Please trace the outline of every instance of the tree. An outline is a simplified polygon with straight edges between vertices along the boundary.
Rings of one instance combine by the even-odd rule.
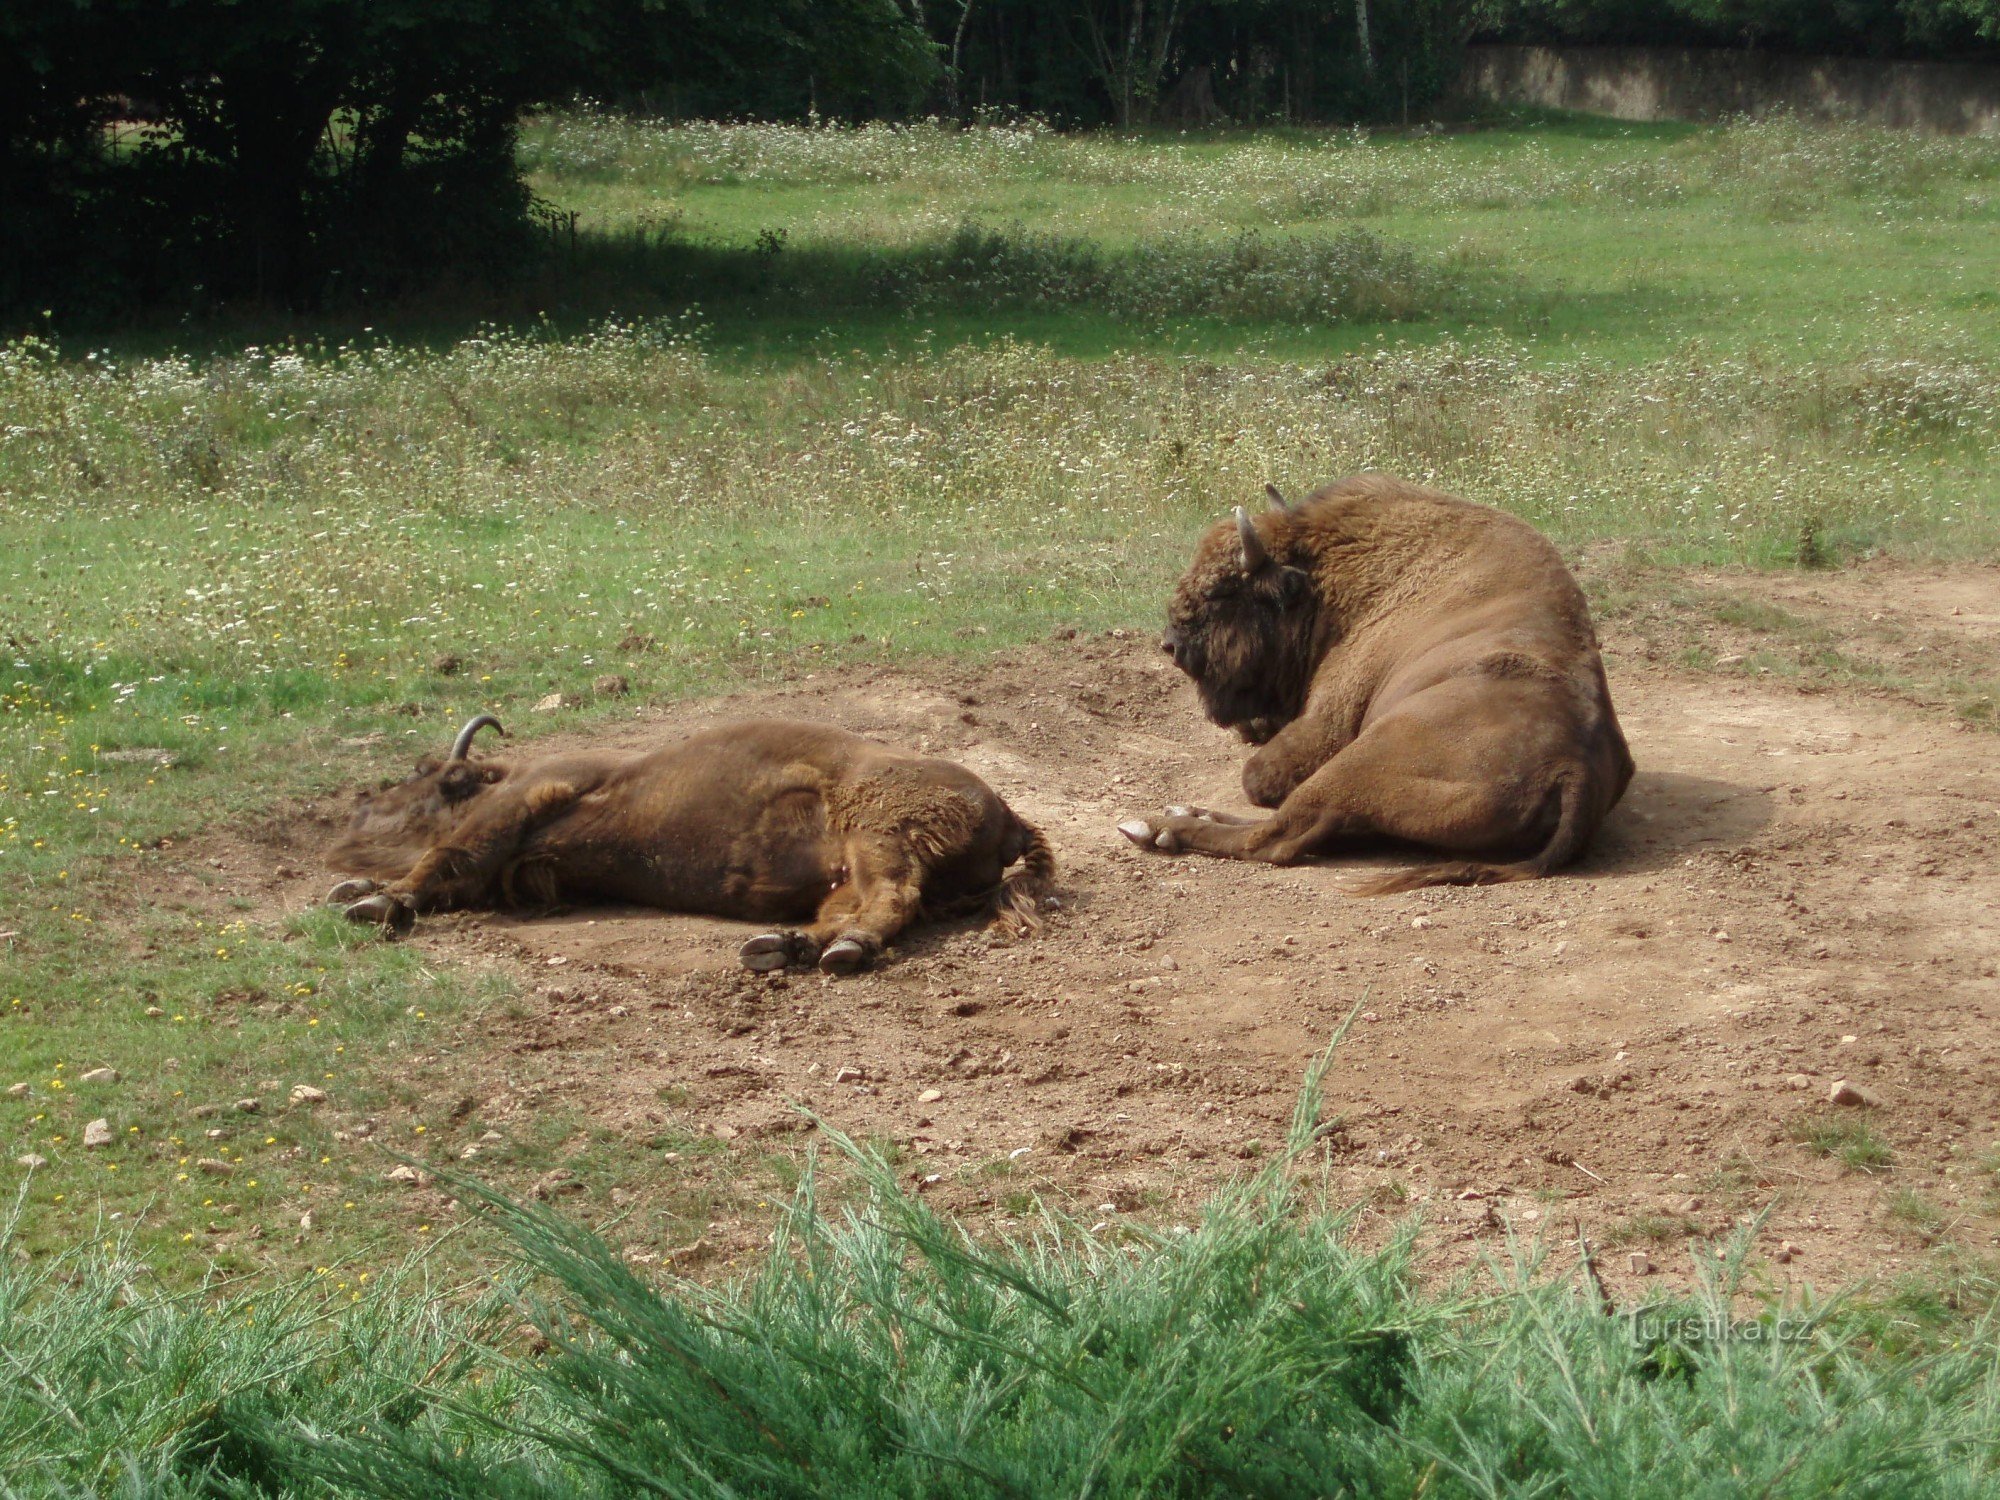
[[[423,262],[494,268],[523,241],[528,199],[513,162],[514,125],[525,107],[579,90],[611,92],[678,75],[702,78],[711,109],[803,112],[824,96],[857,114],[909,109],[936,77],[934,49],[894,0],[8,0],[0,9],[0,304],[28,299],[52,276],[125,287],[142,299],[176,283],[297,303],[314,300],[342,268],[380,290]],[[101,123],[143,99],[157,124],[118,151],[107,151]]]

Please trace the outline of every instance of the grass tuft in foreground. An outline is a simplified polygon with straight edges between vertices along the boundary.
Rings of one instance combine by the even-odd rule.
[[[2000,1350],[1985,1323],[1884,1354],[1864,1316],[1754,1302],[1742,1292],[1743,1241],[1711,1258],[1691,1300],[1611,1316],[1524,1246],[1480,1288],[1422,1291],[1412,1276],[1414,1227],[1383,1251],[1350,1245],[1347,1221],[1301,1183],[1318,1113],[1316,1077],[1303,1094],[1288,1152],[1261,1173],[1222,1189],[1191,1228],[1098,1234],[1051,1214],[1029,1241],[980,1244],[903,1188],[883,1160],[829,1131],[859,1181],[850,1207],[830,1216],[809,1173],[780,1221],[762,1272],[738,1285],[650,1284],[570,1220],[466,1188],[511,1237],[527,1275],[509,1289],[538,1332],[528,1340],[500,1291],[445,1296],[412,1267],[398,1293],[350,1300],[323,1279],[293,1292],[160,1298],[118,1257],[81,1252],[32,1272],[0,1259],[0,1338],[11,1378],[0,1385],[0,1428],[19,1491],[447,1496],[876,1494],[1526,1495],[1974,1496],[2000,1481]]]

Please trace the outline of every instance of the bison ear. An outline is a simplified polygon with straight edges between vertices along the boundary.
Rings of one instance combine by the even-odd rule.
[[[1241,564],[1243,573],[1247,576],[1259,572],[1269,561],[1268,553],[1247,510],[1239,505],[1235,511],[1241,547]]]
[[[1288,565],[1280,568],[1280,584],[1281,596],[1287,604],[1293,602],[1307,594],[1310,588],[1310,577],[1303,569]]]
[[[1265,491],[1271,503],[1271,508],[1279,512],[1289,514],[1293,508],[1276,485],[1268,482],[1265,487]]]

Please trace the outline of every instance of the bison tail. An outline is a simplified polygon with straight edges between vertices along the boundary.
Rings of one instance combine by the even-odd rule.
[[[1589,813],[1590,778],[1580,770],[1563,773],[1554,791],[1560,802],[1557,824],[1544,848],[1528,859],[1509,863],[1467,861],[1434,864],[1348,885],[1348,894],[1367,896],[1393,894],[1439,885],[1470,886],[1499,884],[1540,878],[1580,856],[1594,828]]]
[[[1052,848],[1042,831],[1017,818],[1017,836],[1020,840],[1017,869],[1002,880],[996,898],[995,925],[1020,936],[1037,931],[1042,925],[1041,906],[1055,875],[1056,866]]]

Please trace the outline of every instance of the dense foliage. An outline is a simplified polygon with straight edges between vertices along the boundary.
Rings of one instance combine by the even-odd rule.
[[[1472,0],[929,0],[926,19],[946,58],[948,103],[958,109],[1027,110],[1062,122],[1198,124],[1284,120],[1339,121],[1400,118],[1429,108],[1456,77],[1460,44],[1478,15]]]
[[[487,277],[517,264],[534,220],[514,162],[514,125],[525,106],[577,90],[636,87],[687,72],[717,82],[716,103],[805,107],[815,88],[853,112],[908,109],[935,72],[928,45],[889,0],[743,0],[725,7],[698,0],[259,0],[18,0],[0,9],[0,309],[49,304],[114,312],[129,304],[239,296],[302,304],[336,292],[391,293],[413,269]]]

